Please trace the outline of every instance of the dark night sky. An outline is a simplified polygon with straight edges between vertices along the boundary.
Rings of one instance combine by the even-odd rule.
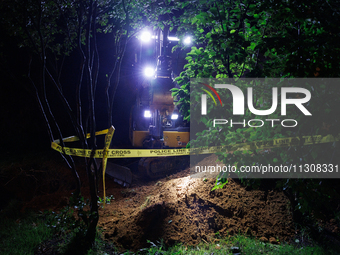
[[[1,62],[0,69],[1,95],[0,93],[1,107],[0,111],[2,118],[0,128],[2,137],[0,151],[5,155],[14,151],[37,150],[45,150],[50,147],[46,126],[39,109],[33,91],[33,87],[26,77],[28,69],[29,55],[25,49],[19,49],[15,38],[1,37],[0,42],[0,58]],[[137,38],[132,38],[129,43],[123,61],[121,71],[121,80],[116,93],[113,111],[113,124],[116,129],[111,145],[123,148],[130,145],[128,133],[129,129],[130,110],[136,99],[136,94],[143,78],[142,67],[135,63],[135,54],[139,54],[141,44]],[[100,59],[100,71],[98,80],[95,105],[97,126],[96,130],[108,129],[107,119],[106,102],[104,91],[106,84],[106,74],[110,72],[113,64],[113,53],[112,34],[98,34],[98,48]],[[61,79],[63,86],[63,91],[72,108],[75,109],[75,86],[78,77],[79,63],[79,55],[76,51],[66,59]],[[47,89],[48,95],[53,112],[61,127],[64,137],[75,135],[69,119],[54,89]],[[87,92],[84,88],[82,92],[83,104],[83,112],[87,114]],[[153,52],[152,43],[143,45],[143,52]],[[144,62],[151,61],[156,65],[156,56],[152,55],[147,59],[143,56]],[[33,63],[32,76],[37,75],[38,69]],[[184,61],[185,54],[183,50],[181,57]],[[182,67],[185,63],[179,63]]]
[[[1,135],[1,147],[0,151],[5,155],[14,151],[46,149],[49,145],[49,140],[44,122],[34,97],[32,86],[24,76],[27,74],[28,66],[28,55],[24,49],[18,49],[15,45],[15,41],[11,38],[3,38],[1,50],[3,56],[0,71],[1,93],[0,92],[1,107],[0,111],[1,115],[1,123],[0,127]],[[137,87],[135,80],[134,71],[132,66],[134,59],[135,42],[133,41],[126,52],[122,69],[121,82],[117,90],[114,104],[113,123],[116,129],[112,145],[128,146],[128,126],[130,109],[135,100],[135,94]],[[105,74],[108,73],[112,64],[111,54],[113,49],[108,36],[99,36],[98,40],[100,59],[100,66],[101,70],[99,75],[96,99],[96,108],[97,130],[107,129],[107,120],[106,103],[104,94],[105,80]],[[72,107],[75,106],[74,96],[75,94],[74,85],[77,79],[77,71],[78,67],[77,58],[72,58],[66,60],[63,76],[61,80],[64,85],[64,92]],[[53,111],[60,123],[64,132],[64,136],[74,135],[72,127],[54,90],[49,90],[48,94]],[[85,89],[83,92],[83,99],[87,98]],[[86,107],[87,102],[84,102],[84,112]]]
[[[15,47],[16,41],[11,38],[1,38],[1,54],[0,77],[1,90],[0,97],[1,106],[0,109],[1,123],[0,128],[1,134],[0,147],[1,155],[5,157],[13,151],[18,152],[25,150],[33,150],[42,148],[49,144],[49,141],[43,120],[36,103],[32,89],[29,85],[27,80],[23,78],[23,74],[27,73],[28,59],[27,55],[23,49],[19,49]]]

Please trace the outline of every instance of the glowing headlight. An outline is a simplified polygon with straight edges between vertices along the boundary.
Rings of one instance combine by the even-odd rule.
[[[170,36],[168,38],[169,41],[179,41],[179,38]]]
[[[150,118],[151,116],[151,112],[149,110],[145,110],[144,113],[144,117],[146,118]]]
[[[188,36],[184,39],[183,43],[186,45],[190,45],[192,41],[191,37],[189,36]]]
[[[141,41],[145,42],[149,42],[150,41],[152,36],[150,32],[149,31],[146,31],[142,32],[142,33],[140,37]]]
[[[178,119],[178,114],[172,114],[171,117],[172,120],[174,120]]]
[[[155,73],[155,70],[153,68],[149,67],[148,67],[144,69],[144,75],[147,77],[153,77]]]

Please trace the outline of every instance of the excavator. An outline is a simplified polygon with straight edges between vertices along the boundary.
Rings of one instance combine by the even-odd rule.
[[[178,39],[174,37],[169,36],[169,30],[167,26],[163,30],[157,30],[151,36],[152,42],[152,46],[147,48],[148,56],[144,56],[141,48],[139,55],[139,66],[145,63],[151,64],[152,67],[148,69],[149,78],[140,78],[138,92],[135,104],[132,106],[129,123],[129,136],[131,144],[133,148],[147,149],[178,148],[185,148],[190,140],[189,123],[184,121],[175,104],[175,100],[171,94],[171,89],[178,86],[174,80],[175,76],[179,74],[184,65],[184,53],[178,51],[172,54],[171,49]],[[138,165],[138,170],[140,175],[155,179],[166,175],[189,164],[189,160],[187,156],[177,156],[173,157],[140,158]],[[132,181],[132,174],[129,168],[121,166],[108,162],[106,173],[123,186],[129,186]]]

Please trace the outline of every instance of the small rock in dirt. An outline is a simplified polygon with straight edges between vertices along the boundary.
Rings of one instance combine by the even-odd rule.
[[[262,242],[268,242],[268,239],[265,237],[261,237],[259,240]]]
[[[277,244],[278,243],[276,239],[274,237],[270,237],[269,240],[270,243],[273,244]]]

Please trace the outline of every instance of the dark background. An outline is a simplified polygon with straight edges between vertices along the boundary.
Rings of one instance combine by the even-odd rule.
[[[12,38],[1,38],[1,51],[0,82],[1,86],[0,99],[1,104],[0,111],[1,121],[0,130],[1,134],[0,151],[3,157],[9,153],[36,150],[44,150],[50,147],[50,143],[45,123],[40,111],[34,94],[34,90],[27,77],[29,57],[26,51],[16,47],[16,41]],[[129,50],[127,51],[123,61],[122,68],[121,80],[116,93],[114,105],[113,120],[113,124],[116,129],[112,144],[119,145],[124,145],[128,144],[128,130],[130,110],[136,99],[136,94],[138,78],[138,71],[134,63],[134,57],[137,44],[136,40],[132,40],[129,44]],[[95,105],[96,109],[97,130],[108,129],[107,118],[106,103],[104,94],[105,82],[105,74],[109,72],[112,62],[110,58],[110,54],[113,50],[108,36],[99,36],[100,71],[97,88]],[[79,65],[77,53],[73,53],[70,57],[66,59],[63,74],[61,78],[61,82],[64,86],[63,91],[72,108],[75,109],[75,87]],[[47,88],[48,96],[52,109],[65,137],[74,135],[68,116],[65,116],[65,111],[58,97],[53,89]],[[87,98],[86,91],[84,88],[82,92],[83,106],[84,117],[87,112]]]
[[[1,136],[0,143],[1,158],[14,153],[20,153],[50,149],[50,143],[45,122],[39,109],[35,96],[33,86],[27,77],[30,57],[26,49],[18,48],[16,39],[11,37],[1,37],[0,42],[0,82],[1,86],[0,99],[1,104],[0,111],[1,120],[0,131]],[[131,108],[135,102],[138,90],[145,79],[143,72],[144,67],[151,64],[155,66],[157,61],[153,43],[142,44],[137,38],[132,38],[128,43],[121,69],[121,78],[115,97],[113,111],[113,123],[115,130],[111,147],[125,148],[131,146],[129,139],[129,121]],[[109,128],[107,120],[107,110],[105,94],[106,76],[111,70],[113,63],[113,45],[111,35],[107,34],[98,34],[98,46],[100,65],[95,103],[97,131]],[[75,110],[75,85],[77,81],[79,65],[79,54],[75,51],[65,59],[64,69],[60,80],[63,87],[63,92],[72,108]],[[64,137],[75,135],[74,131],[64,108],[54,89],[47,85],[47,92],[52,111],[60,126]],[[185,61],[185,51],[178,49],[173,57],[175,75],[179,75]],[[83,85],[82,97],[83,119],[87,114],[87,92]],[[38,78],[38,67],[34,65],[34,56],[31,75]],[[98,147],[101,148],[102,137],[99,137]],[[171,41],[169,48],[173,47],[176,43]],[[142,48],[142,54],[139,53]]]

